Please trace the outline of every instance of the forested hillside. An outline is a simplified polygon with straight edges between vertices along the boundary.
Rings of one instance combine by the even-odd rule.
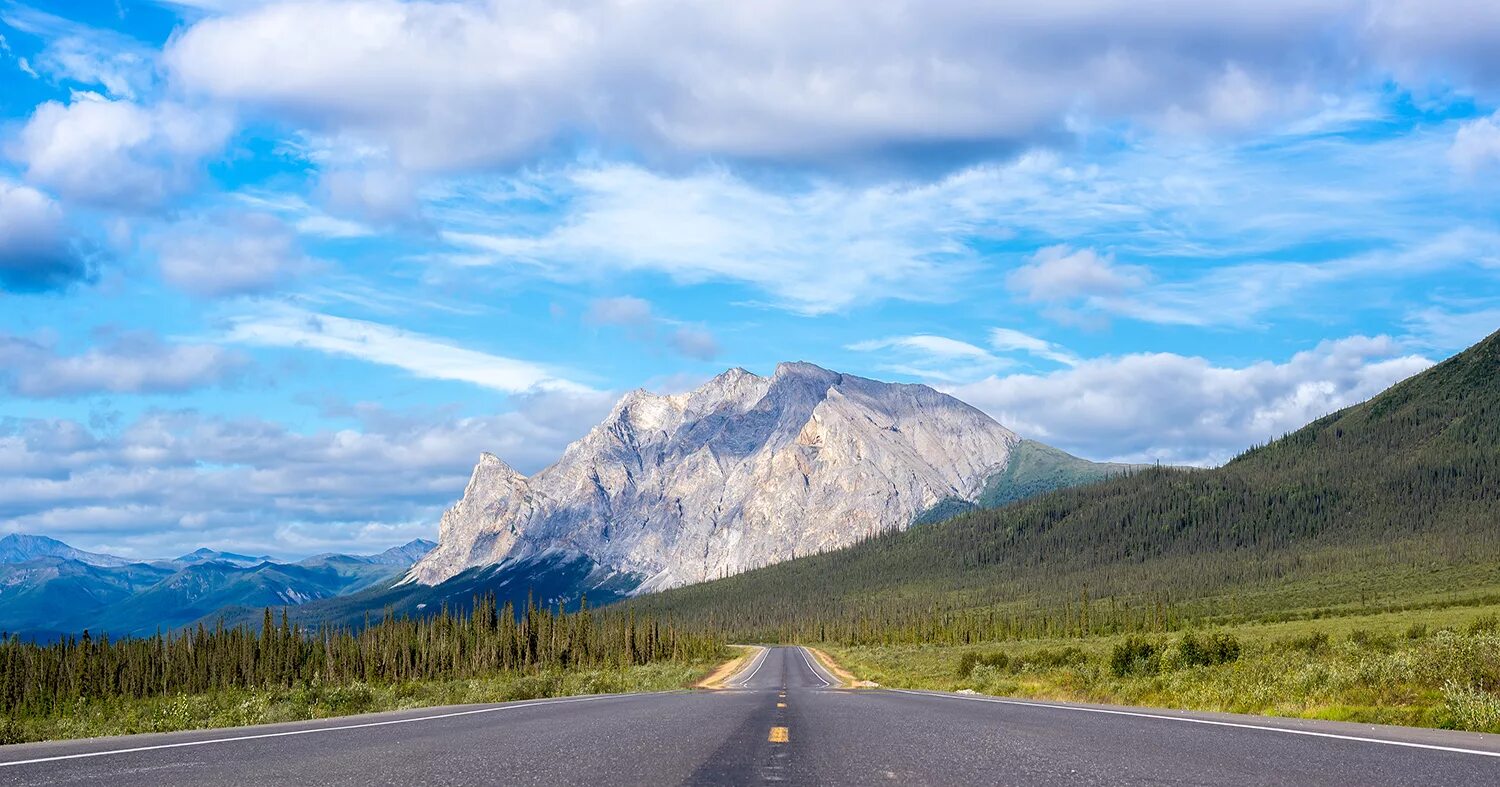
[[[851,548],[635,600],[635,608],[683,617],[757,639],[808,637],[862,641],[962,641],[1074,630],[1102,631],[1169,627],[1185,618],[1226,619],[1289,614],[1314,615],[1331,606],[1420,605],[1433,597],[1495,592],[1500,577],[1500,333],[1367,402],[1335,413],[1213,470],[1146,469],[1086,487],[1062,490],[996,510],[971,512],[932,526],[880,536]]]

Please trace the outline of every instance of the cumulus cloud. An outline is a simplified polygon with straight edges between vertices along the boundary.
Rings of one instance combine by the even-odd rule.
[[[24,167],[27,180],[47,187],[64,198],[99,205],[134,208],[155,206],[192,184],[199,160],[222,147],[232,129],[231,121],[218,111],[169,103],[147,106],[86,93],[76,94],[70,102],[46,101],[37,107],[11,147],[8,154]]]
[[[409,174],[391,167],[369,166],[365,167],[340,167],[323,172],[320,187],[329,209],[338,214],[353,216],[361,220],[377,224],[388,224],[408,222],[417,218],[419,211],[416,184]]]
[[[365,403],[347,408],[357,427],[300,433],[279,424],[253,418],[224,419],[189,411],[152,411],[117,431],[101,431],[71,420],[0,419],[0,532],[46,532],[82,546],[142,557],[176,554],[204,545],[291,557],[328,550],[372,551],[419,536],[433,538],[442,509],[458,497],[481,450],[495,453],[523,472],[533,472],[551,461],[609,411],[613,395],[551,392],[516,398],[514,410],[494,416],[457,417],[439,412],[393,412]]]
[[[709,330],[701,326],[688,325],[657,315],[651,303],[646,300],[630,296],[594,299],[583,316],[587,324],[621,327],[634,339],[649,343],[661,342],[671,350],[684,357],[706,361],[711,360],[719,354],[720,348],[716,338]]]
[[[1490,116],[1463,123],[1459,128],[1448,151],[1448,160],[1455,170],[1464,175],[1474,175],[1487,168],[1500,164],[1500,112]]]
[[[1056,245],[1041,249],[1033,255],[1027,263],[1011,272],[1007,278],[1008,287],[1032,301],[1065,301],[1088,296],[1113,295],[1142,286],[1150,279],[1147,270],[1139,266],[1118,265],[1111,254],[1100,254],[1091,249],[1075,250],[1065,245]]]
[[[388,147],[403,167],[443,169],[521,161],[581,132],[660,154],[808,161],[863,161],[873,157],[929,158],[958,149],[977,155],[1056,138],[1089,122],[1135,121],[1189,131],[1244,128],[1318,109],[1319,95],[1394,76],[1421,87],[1457,71],[1486,89],[1500,87],[1493,7],[1477,0],[1427,2],[1343,0],[1203,3],[1169,0],[1146,12],[1129,0],[1036,4],[946,3],[940,8],[898,0],[866,0],[813,4],[780,0],[743,7],[683,0],[459,3],[317,0],[255,4],[193,24],[171,42],[163,58],[178,85],[196,94],[282,113],[321,131]]]
[[[34,292],[60,289],[91,277],[88,257],[66,225],[62,208],[53,200],[35,189],[0,178],[0,288],[17,292]]]
[[[184,222],[153,239],[160,271],[167,282],[191,294],[206,297],[241,295],[270,291],[317,266],[301,252],[293,233],[278,219],[267,214],[246,213],[213,216]]]
[[[591,388],[561,377],[561,373],[543,364],[495,355],[461,347],[444,340],[384,324],[311,312],[291,307],[277,307],[233,317],[223,341],[258,346],[298,348],[395,367],[422,378],[465,382],[509,393],[552,391],[590,393]]]
[[[1330,412],[1371,397],[1392,384],[1432,365],[1427,358],[1406,352],[1391,337],[1356,337],[1324,342],[1281,363],[1266,361],[1239,367],[1216,365],[1203,358],[1166,353],[1141,353],[1081,361],[1077,366],[1048,374],[996,376],[951,388],[949,392],[980,408],[1021,434],[1091,458],[1188,464],[1219,464],[1254,444],[1276,438]]]
[[[52,398],[104,393],[152,394],[181,392],[226,381],[243,369],[247,362],[241,355],[215,345],[165,343],[153,334],[142,332],[106,332],[101,345],[75,355],[62,354],[49,342],[20,336],[0,334],[0,388],[12,395],[35,398]]]

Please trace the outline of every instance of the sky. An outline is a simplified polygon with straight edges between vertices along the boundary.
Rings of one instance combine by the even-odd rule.
[[[422,2],[330,0],[0,0],[0,532],[37,533],[132,558],[178,554],[202,546],[289,558],[329,550],[368,552],[435,533],[482,450],[529,474],[550,464],[627,390],[683,391],[734,365],[765,375],[787,359],[884,380],[926,383],[964,399],[1020,433],[1091,459],[1212,466],[1424,369],[1500,326],[1500,5],[1488,0],[1059,0],[1052,2],[537,0]]]

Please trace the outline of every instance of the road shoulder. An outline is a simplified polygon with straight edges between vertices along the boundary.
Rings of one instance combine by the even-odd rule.
[[[696,689],[722,689],[730,678],[735,677],[749,662],[754,660],[764,648],[760,646],[742,645],[730,645],[741,650],[740,654],[734,658],[722,664],[706,677],[694,685]]]

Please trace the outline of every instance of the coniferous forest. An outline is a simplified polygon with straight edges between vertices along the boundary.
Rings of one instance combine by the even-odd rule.
[[[262,627],[207,628],[113,641],[84,634],[43,645],[9,636],[0,642],[0,714],[15,717],[59,714],[81,699],[143,698],[253,688],[459,679],[506,673],[533,673],[545,670],[625,667],[669,660],[701,661],[717,657],[722,647],[711,634],[687,633],[672,624],[630,613],[600,614],[584,606],[576,612],[554,611],[529,604],[519,611],[485,596],[459,614],[446,609],[420,618],[389,617],[357,629],[324,627],[308,631],[266,609]]]
[[[955,643],[1022,638],[1172,630],[1182,625],[1322,614],[1337,608],[1402,609],[1461,601],[1495,601],[1500,585],[1500,338],[1500,333],[1359,405],[1328,415],[1277,441],[1251,449],[1224,466],[1207,470],[1154,468],[905,531],[887,533],[850,548],[632,600],[630,606],[647,614],[665,614],[747,641],[801,639],[852,643]]]

